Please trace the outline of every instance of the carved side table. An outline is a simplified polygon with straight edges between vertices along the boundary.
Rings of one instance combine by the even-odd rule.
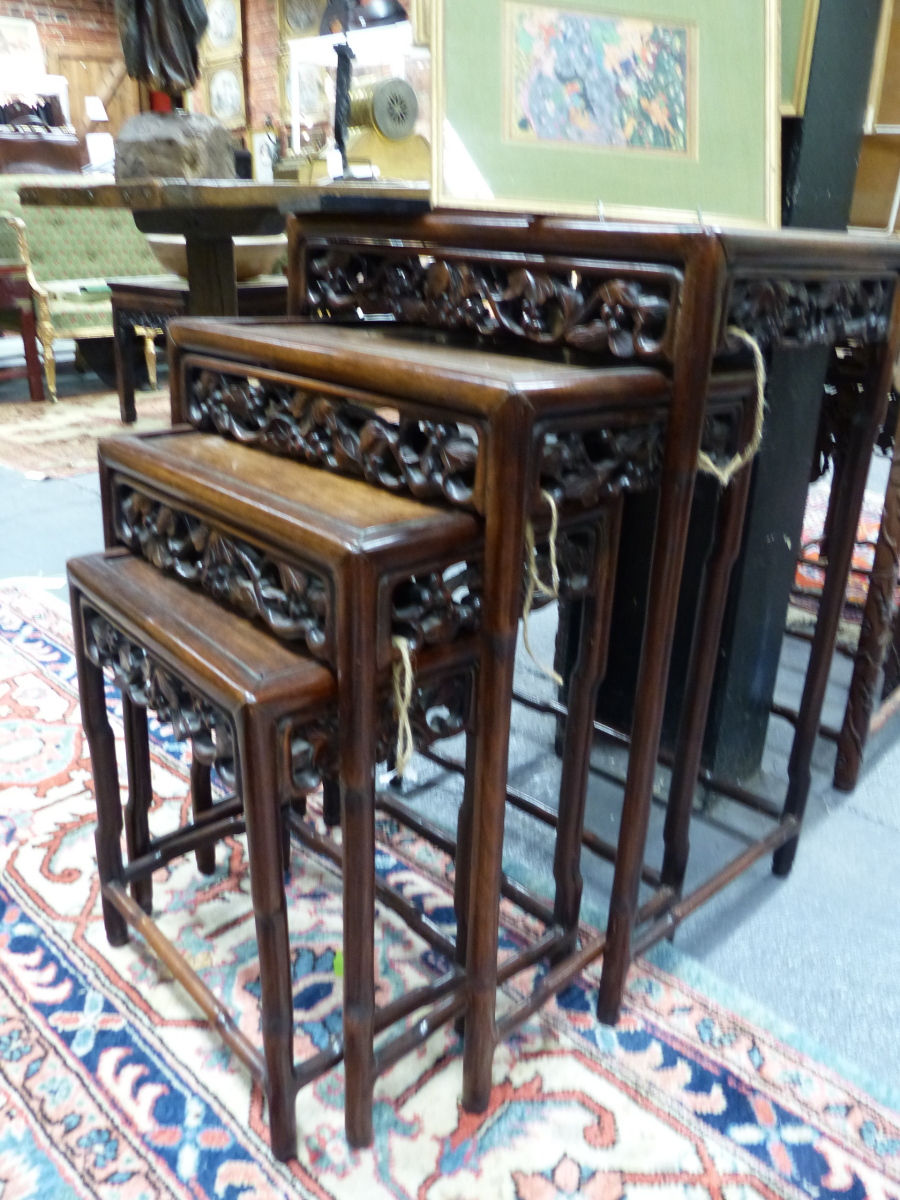
[[[345,1035],[299,1065],[294,1063],[294,1017],[284,872],[289,861],[283,836],[286,803],[315,789],[318,777],[315,758],[336,756],[335,734],[338,700],[331,670],[135,557],[120,551],[73,560],[68,564],[83,722],[90,748],[97,802],[96,843],[106,935],[114,946],[128,941],[128,925],[138,931],[188,992],[267,1095],[273,1154],[283,1161],[297,1156],[295,1097],[301,1088],[345,1059],[348,1138],[356,1146],[362,1129],[371,1141],[371,1076],[420,1044],[422,1023],[431,1031],[464,1007],[464,975],[456,969],[376,1010],[372,950],[375,893],[444,954],[446,940],[402,895],[375,878],[374,843],[357,825],[361,813],[345,814],[342,846],[318,835],[305,839],[321,854],[329,853],[344,873]],[[128,891],[149,884],[153,870],[190,851],[211,852],[217,840],[247,831],[249,878],[259,952],[263,1055],[237,1027],[232,1016]],[[192,824],[159,837],[134,841],[135,808],[144,827],[151,788],[146,710],[150,709],[215,769],[238,794],[196,815]],[[411,719],[429,742],[447,731],[429,727],[429,711],[452,695],[462,728],[471,691],[471,665],[463,661],[448,692],[451,665],[445,662],[434,694],[426,665],[411,704]],[[123,866],[120,837],[123,824],[114,741],[106,712],[103,670],[109,668],[123,695],[130,793],[125,815],[131,862]],[[403,1029],[374,1052],[373,1036],[428,1008],[413,1031]],[[390,721],[380,721],[382,737],[391,737]],[[291,814],[291,829],[307,828]]]
[[[900,343],[899,246],[896,241],[817,232],[734,233],[708,229],[626,226],[563,218],[435,212],[412,220],[311,215],[290,222],[290,311],[317,320],[348,322],[376,315],[400,325],[424,326],[543,356],[564,353],[571,359],[668,363],[673,377],[673,402],[659,510],[622,822],[599,1002],[599,1017],[612,1021],[617,1015],[630,959],[674,618],[666,598],[678,585],[684,554],[696,453],[696,421],[712,375],[735,348],[726,333],[732,326],[754,337],[762,349],[856,344],[866,347],[867,360],[848,434],[847,459],[829,551],[829,565],[789,763],[789,786],[784,808],[739,788],[722,788],[731,798],[778,819],[779,826],[650,926],[635,945],[644,948],[670,933],[682,919],[762,855],[775,850],[774,870],[785,875],[793,862],[811,779],[811,764],[872,446],[884,419],[892,367]],[[698,612],[667,821],[664,880],[680,891],[687,861],[690,818],[728,580],[744,515],[748,472],[730,487]],[[669,297],[680,304],[664,338],[657,334],[668,298],[645,277],[637,287],[631,267],[666,264],[678,282]]]
[[[135,335],[143,340],[151,384],[155,384],[155,339],[165,334],[169,321],[172,317],[185,315],[189,310],[189,287],[187,281],[176,276],[149,276],[112,279],[107,281],[112,293],[115,362],[121,421],[128,425],[136,420],[135,397],[135,380],[132,346]],[[265,276],[237,284],[238,314],[242,316],[284,316],[286,311],[287,281],[283,276]]]
[[[466,1022],[466,1107],[486,1104],[493,1044],[500,858],[506,790],[506,759],[527,518],[547,512],[546,493],[564,511],[657,483],[671,439],[674,400],[665,374],[644,368],[586,369],[401,338],[384,329],[254,322],[235,325],[182,321],[171,324],[173,423],[185,421],[279,454],[356,474],[383,487],[476,510],[485,518],[484,648],[479,683],[479,710],[492,716],[479,724],[475,772],[476,812],[470,909],[480,918],[469,934],[470,1001]],[[567,723],[567,738],[579,739],[579,752],[565,753],[566,775],[560,795],[560,828],[581,830],[592,714],[587,708]],[[637,277],[646,288],[641,338],[654,347],[671,336],[669,295],[681,285],[677,272],[649,267]],[[744,375],[726,387],[723,422],[707,424],[705,402],[697,419],[697,439],[706,432],[709,448],[724,460],[733,449],[748,396],[755,402],[755,384]],[[555,922],[574,931],[582,893],[578,848],[557,838]],[[536,1007],[603,950],[602,940],[576,952],[573,945],[531,1002]],[[660,535],[660,558],[669,565],[655,600],[668,641],[678,581],[669,577],[671,538]],[[656,702],[653,673],[644,696],[650,709]],[[665,907],[666,897],[657,895],[645,918]],[[584,688],[595,690],[597,678],[587,677]]]

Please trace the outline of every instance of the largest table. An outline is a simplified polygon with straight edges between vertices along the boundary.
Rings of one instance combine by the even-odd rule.
[[[533,415],[524,410],[486,439],[481,499],[487,546],[483,608],[484,662],[479,678],[479,733],[473,778],[478,814],[474,822],[467,956],[469,986],[464,1067],[464,1106],[480,1110],[488,1104],[492,1042],[602,953],[600,1017],[616,1019],[632,949],[664,937],[684,916],[763,854],[774,851],[779,874],[791,868],[809,783],[809,767],[871,445],[883,414],[900,319],[896,298],[900,245],[887,239],[737,234],[706,228],[634,227],[508,214],[433,213],[410,219],[308,216],[291,224],[290,310],[310,321],[357,322],[371,315],[478,339],[477,343],[543,356],[574,356],[584,364],[641,362],[656,365],[669,376],[671,390],[637,705],[607,937],[591,941],[544,976],[531,998],[494,1023],[499,888],[510,710],[521,594],[524,523],[538,490],[541,456],[522,440]],[[659,735],[694,481],[714,360],[727,365],[748,334],[762,347],[824,345],[853,340],[867,347],[865,386],[854,411],[847,477],[791,765],[789,795],[784,811],[752,797],[753,807],[779,817],[779,825],[695,893],[681,899],[694,785],[728,578],[740,535],[750,470],[736,477],[723,502],[719,546],[710,562],[675,777],[657,919],[633,941]],[[173,325],[173,402],[176,419],[190,418],[194,376],[275,372],[280,386],[307,388],[325,363],[330,381],[359,390],[372,388],[372,373],[351,332],[245,322],[212,330],[205,321]],[[621,463],[596,441],[607,423],[597,395],[585,397],[571,459],[562,454],[566,482],[576,489],[598,476],[623,488],[650,450],[636,445]],[[422,406],[415,420],[466,419],[422,367],[409,380],[397,347],[387,407]],[[425,486],[451,503],[459,498],[440,489],[445,459],[424,449],[425,427],[397,452],[412,472],[412,483],[402,470],[391,486]],[[360,467],[366,478],[381,480],[380,450],[365,440]],[[294,431],[302,449],[305,426]]]

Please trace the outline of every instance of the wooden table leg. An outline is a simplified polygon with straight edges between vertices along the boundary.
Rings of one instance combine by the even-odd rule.
[[[37,348],[36,323],[33,307],[29,303],[28,307],[21,312],[20,326],[26,364],[26,372],[29,385],[29,393],[31,401],[45,401],[45,396],[40,361]]]
[[[186,244],[189,290],[188,309],[190,316],[238,316],[238,303],[233,239],[229,237],[205,237],[189,231],[186,235]]]
[[[854,669],[838,747],[834,776],[835,789],[850,792],[856,787],[871,720],[878,701],[878,690],[883,678],[883,669],[893,638],[894,596],[900,563],[900,440],[895,436],[894,452],[857,649],[854,659]]]
[[[133,326],[126,311],[117,307],[114,302],[113,307],[113,340],[114,356],[121,421],[125,424],[136,422],[135,383],[133,352],[133,344],[134,333]]]
[[[254,709],[243,713],[237,727],[241,780],[247,835],[250,884],[259,954],[263,1046],[266,1064],[271,1145],[274,1156],[282,1162],[297,1156],[297,1141],[293,1055],[293,1011],[291,963],[284,878],[281,869],[281,815],[278,800],[278,774],[275,759],[275,743],[271,723],[265,712]]]
[[[695,789],[700,768],[704,736],[732,569],[739,553],[752,474],[752,464],[744,468],[720,497],[716,538],[706,565],[702,595],[695,622],[683,707],[676,744],[674,768],[669,793],[664,835],[665,847],[661,883],[680,891],[684,882],[689,852],[690,825]]]
[[[98,868],[101,883],[121,882],[123,869],[121,848],[122,814],[114,736],[107,715],[103,671],[88,659],[85,647],[83,618],[80,593],[70,585],[73,631],[83,728],[89,748],[97,809],[97,823],[95,838]],[[128,925],[116,907],[103,896],[102,911],[107,938],[111,946],[124,946],[129,940]]]
[[[581,867],[582,837],[594,726],[597,691],[604,672],[608,647],[622,511],[621,496],[602,517],[597,530],[591,577],[591,591],[580,606],[581,627],[576,660],[568,684],[568,715],[566,721],[559,800],[559,813],[553,867],[555,883],[554,921],[570,935],[553,955],[555,961],[571,952],[578,926],[583,886]]]
[[[502,449],[489,445],[486,495],[493,498],[485,520],[485,584],[482,611],[482,655],[478,679],[477,724],[474,783],[475,809],[472,827],[471,878],[466,939],[467,1000],[463,1065],[463,1108],[469,1112],[484,1112],[490,1101],[493,1055],[496,1039],[495,1014],[500,891],[510,723],[524,556],[524,530],[529,447],[524,438],[528,419],[517,398],[508,402],[491,435]]]
[[[878,429],[878,423],[872,412],[872,404],[878,405],[877,398],[869,398],[854,422],[850,435],[845,468],[841,473],[833,527],[829,536],[829,557],[788,769],[789,785],[783,813],[802,823],[811,782],[811,766],[849,574],[871,457]],[[785,876],[791,871],[799,840],[799,832],[774,853],[773,870],[777,876]]]
[[[713,299],[720,294],[725,268],[718,245],[706,242],[686,274],[682,318],[693,331],[694,353],[685,352],[674,381],[652,559],[646,619],[635,694],[633,728],[598,1002],[598,1019],[610,1025],[617,1021],[631,960],[631,938],[636,919],[676,615],[711,368],[717,315]]]
[[[128,857],[131,862],[148,853],[150,848],[149,811],[152,799],[150,752],[146,709],[137,705],[123,691],[122,700],[127,762],[128,798],[125,808],[125,829]],[[131,893],[136,903],[148,914],[152,914],[152,877],[148,877],[132,882]]]
[[[192,757],[190,771],[190,786],[193,815],[195,819],[211,809],[213,805],[211,786],[211,768],[197,759],[196,752],[192,743]],[[197,867],[200,873],[209,876],[215,874],[216,866],[215,845],[207,845],[197,849],[195,853]]]
[[[354,1149],[370,1146],[373,1138],[372,1114],[375,1073],[375,980],[374,931],[375,909],[375,781],[376,699],[376,623],[373,599],[377,585],[369,565],[357,556],[347,594],[358,602],[347,606],[347,618],[342,624],[338,653],[338,669],[343,879],[345,1124],[347,1140]]]

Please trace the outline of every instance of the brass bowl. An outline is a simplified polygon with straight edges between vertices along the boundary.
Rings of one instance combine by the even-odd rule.
[[[236,280],[241,282],[263,275],[271,274],[279,260],[285,257],[287,245],[287,235],[283,234],[234,237]],[[184,235],[147,234],[147,239],[156,258],[167,272],[187,278],[187,257]]]

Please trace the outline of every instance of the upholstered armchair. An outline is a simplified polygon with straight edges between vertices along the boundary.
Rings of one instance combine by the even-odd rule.
[[[0,259],[15,258],[25,269],[33,300],[37,337],[43,350],[45,375],[51,400],[57,400],[54,341],[68,337],[78,342],[93,338],[113,337],[111,297],[105,280],[113,277],[164,274],[145,237],[136,229],[130,212],[114,209],[21,207],[18,195],[18,184],[34,181],[34,176],[0,176]]]

